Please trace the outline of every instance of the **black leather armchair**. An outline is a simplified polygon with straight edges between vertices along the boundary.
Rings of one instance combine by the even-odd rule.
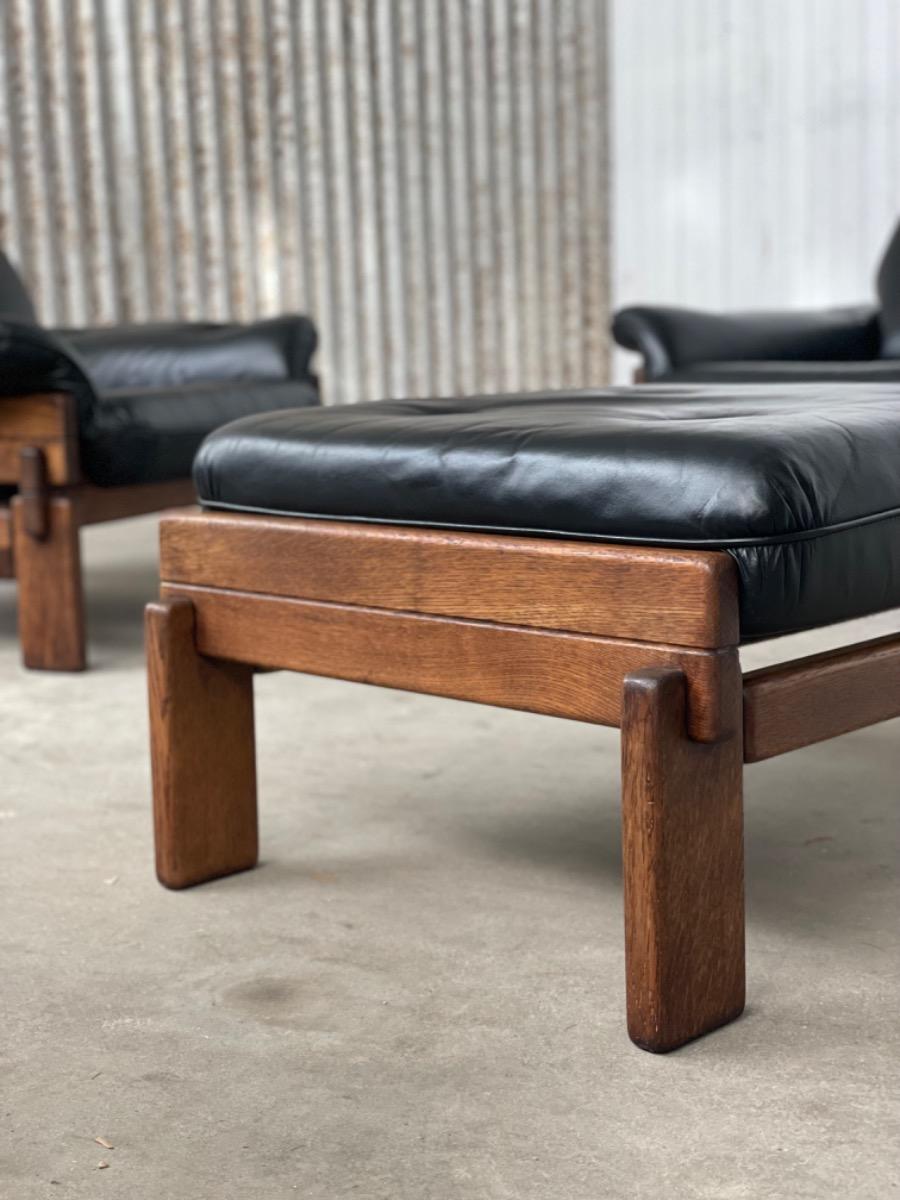
[[[77,670],[85,661],[77,530],[84,524],[191,502],[190,468],[196,450],[206,435],[224,423],[253,413],[318,404],[318,383],[310,365],[317,341],[314,327],[307,317],[286,315],[244,324],[170,322],[102,328],[49,330],[39,324],[32,300],[10,261],[0,253],[0,574],[15,575],[19,585],[20,638],[27,666]]]
[[[842,381],[900,381],[900,228],[898,224],[883,258],[877,276],[878,305],[807,311],[716,313],[672,307],[631,306],[617,312],[612,325],[616,343],[643,356],[641,378],[647,381],[696,382],[778,382],[819,380]]]

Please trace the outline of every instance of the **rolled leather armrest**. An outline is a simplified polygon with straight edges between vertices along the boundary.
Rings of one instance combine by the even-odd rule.
[[[653,379],[692,363],[764,360],[781,361],[857,361],[875,358],[879,355],[880,335],[877,311],[872,305],[815,311],[716,313],[680,308],[634,306],[620,310],[614,317],[612,331],[617,344],[644,355],[646,378]]]
[[[314,379],[309,364],[317,342],[316,330],[308,318],[297,315],[284,315],[247,324],[226,324],[178,322],[56,330],[58,338],[77,352],[99,393],[123,389],[150,388],[174,388],[203,383],[246,381],[256,383]]]
[[[0,316],[0,405],[3,397],[22,396],[31,394],[65,392],[75,396],[79,414],[79,421],[82,426],[88,421],[96,399],[96,394],[82,362],[77,354],[51,333],[36,325]]]

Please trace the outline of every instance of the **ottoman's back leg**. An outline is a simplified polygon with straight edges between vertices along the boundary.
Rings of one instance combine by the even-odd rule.
[[[723,686],[723,728],[733,731],[717,743],[705,744],[690,740],[686,732],[684,675],[676,669],[648,670],[626,678],[622,720],[624,886],[625,893],[628,1029],[633,1041],[648,1051],[668,1051],[737,1017],[745,1005],[742,794],[741,681],[736,652]]]
[[[252,669],[244,665],[213,660],[197,654],[194,641],[194,608],[186,598],[151,604],[146,609],[146,629],[157,876],[164,885],[178,889],[255,866],[258,847]]]

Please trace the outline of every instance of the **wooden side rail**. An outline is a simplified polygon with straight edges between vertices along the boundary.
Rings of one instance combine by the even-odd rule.
[[[621,722],[622,678],[653,665],[682,670],[687,683],[689,734],[700,742],[714,742],[727,733],[720,700],[725,681],[733,684],[740,676],[736,649],[714,651],[408,613],[166,583],[160,589],[163,600],[190,600],[196,615],[196,650],[206,657],[269,669],[286,669],[614,726]],[[177,517],[166,518],[167,530]]]
[[[0,483],[19,483],[21,476],[22,450],[36,450],[42,453],[47,483],[53,487],[80,482],[77,421],[74,398],[62,392],[0,398]]]
[[[351,522],[258,516],[204,511],[167,518],[161,545],[161,578],[167,582],[402,611],[708,649],[732,646],[738,642],[737,587],[734,563],[722,553],[607,544]]]
[[[0,578],[11,578],[14,572],[12,546],[12,524],[10,511],[8,507],[0,506]]]
[[[760,761],[879,722],[900,716],[900,634],[881,638],[747,673],[744,677],[744,757],[746,762]]]

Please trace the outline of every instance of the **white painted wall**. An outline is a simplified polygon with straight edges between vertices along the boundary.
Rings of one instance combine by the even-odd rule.
[[[611,11],[612,172],[612,295],[614,306],[640,301],[722,308],[816,306],[865,300],[871,297],[875,264],[900,209],[900,3],[896,0],[613,0]],[[632,364],[624,354],[616,364],[617,379],[626,378]]]

